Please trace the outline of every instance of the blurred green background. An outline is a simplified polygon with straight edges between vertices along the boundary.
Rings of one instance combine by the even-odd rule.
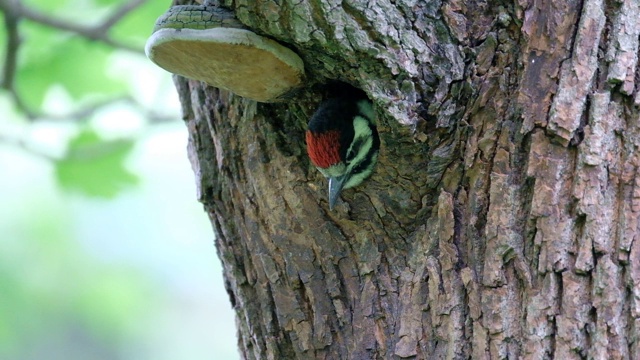
[[[186,155],[187,131],[180,118],[179,105],[170,75],[150,63],[141,52],[156,18],[171,5],[168,1],[65,0],[0,0],[3,16],[0,38],[2,52],[2,88],[0,92],[0,359],[188,359],[237,359],[234,318],[223,285],[220,265],[213,244],[213,232],[204,211],[196,199],[194,178]],[[102,24],[109,25],[93,40],[86,38]],[[11,42],[18,34],[19,46]]]

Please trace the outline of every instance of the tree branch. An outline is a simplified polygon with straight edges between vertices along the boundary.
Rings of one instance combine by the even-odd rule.
[[[118,41],[111,38],[108,33],[114,25],[133,10],[143,4],[147,0],[134,0],[125,3],[119,7],[101,23],[95,26],[87,26],[71,23],[66,20],[52,17],[32,8],[25,6],[21,0],[0,0],[0,8],[4,15],[4,21],[7,34],[7,44],[5,49],[4,64],[0,88],[7,91],[15,106],[24,113],[26,118],[30,120],[45,119],[64,119],[78,121],[91,115],[101,108],[115,102],[126,100],[134,103],[133,99],[129,97],[106,100],[74,111],[63,116],[41,113],[30,108],[24,101],[15,87],[15,81],[17,70],[17,60],[21,43],[21,39],[18,25],[21,20],[25,19],[63,31],[70,32],[91,40],[99,41],[114,48],[132,52],[143,55],[142,49]],[[146,109],[144,113],[151,113]],[[141,108],[140,104],[135,104]]]
[[[96,26],[96,29],[100,29],[106,32],[129,13],[146,2],[146,0],[133,0],[124,3],[117,9],[106,19],[105,19],[101,25]]]
[[[18,30],[19,16],[16,14],[3,8],[5,28],[7,33],[7,43],[6,48],[2,82],[1,84],[2,88],[9,90],[13,90],[15,76],[17,65],[17,54],[20,44],[20,36]],[[5,1],[7,0],[0,0],[0,8]]]
[[[19,0],[0,0],[0,7],[6,15],[5,18],[9,15],[15,18],[23,18],[50,27],[60,30],[76,34],[91,40],[98,41],[115,48],[141,54],[144,53],[142,49],[138,47],[123,43],[114,39],[108,34],[113,25],[114,25],[131,11],[144,3],[147,0],[135,0],[129,3],[126,3],[113,12],[106,20],[96,26],[87,26],[71,23],[67,20],[50,16],[30,7],[26,6]]]
[[[50,155],[45,152],[37,150],[27,144],[27,142],[23,139],[6,136],[5,134],[0,133],[0,144],[8,145],[22,150],[32,155],[42,158],[46,160],[52,161],[59,160],[54,156]]]

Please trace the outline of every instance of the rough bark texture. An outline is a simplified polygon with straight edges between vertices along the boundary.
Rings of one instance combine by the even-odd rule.
[[[240,351],[245,359],[504,359],[640,359],[640,148],[638,42],[640,31],[640,4],[636,1],[571,0],[518,2],[381,0],[226,0],[226,4],[246,26],[293,49],[304,59],[309,85],[287,104],[258,104],[196,82],[176,79],[190,136],[190,153],[198,184],[199,196],[211,218],[231,300],[236,311]],[[305,152],[304,133],[307,121],[324,94],[322,84],[337,79],[364,89],[376,104],[382,146],[378,170],[362,186],[345,191],[334,212],[328,210],[325,179],[310,164]]]

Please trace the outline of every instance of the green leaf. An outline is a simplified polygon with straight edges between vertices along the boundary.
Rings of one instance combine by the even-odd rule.
[[[36,109],[41,107],[44,97],[54,84],[61,85],[76,101],[92,95],[100,95],[106,97],[111,97],[122,94],[128,90],[125,82],[108,75],[106,71],[109,59],[114,50],[110,47],[61,32],[53,32],[47,29],[26,22],[21,28],[29,41],[25,41],[21,53],[16,87],[28,106]]]
[[[29,8],[56,18],[67,19],[78,23],[78,19],[81,23],[88,24],[95,24],[99,22],[103,19],[106,10],[128,0],[22,0]],[[92,18],[83,17],[82,14],[87,14],[92,13]]]
[[[36,9],[41,12],[48,13],[52,13],[57,15],[57,11],[68,8],[70,4],[70,0],[24,0],[25,5],[32,8]]]
[[[129,0],[93,0],[93,4],[94,3],[97,5],[106,6],[113,5],[117,5],[122,4]]]
[[[147,39],[151,34],[155,23],[158,17],[168,10],[170,4],[163,1],[148,1],[134,11],[131,12],[113,27],[112,35],[116,38],[134,44],[139,44],[143,46]]]
[[[125,168],[124,163],[134,145],[134,141],[130,139],[103,140],[94,132],[90,130],[84,130],[70,141],[67,153],[63,159],[56,162],[56,176],[61,187],[70,191],[76,191],[89,196],[104,198],[113,198],[122,191],[133,186],[138,183],[138,177]]]

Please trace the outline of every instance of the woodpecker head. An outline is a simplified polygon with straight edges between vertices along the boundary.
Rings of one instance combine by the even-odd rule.
[[[310,120],[306,134],[307,151],[312,162],[324,176],[329,179],[329,207],[333,208],[342,189],[353,187],[358,185],[372,173],[377,161],[380,143],[375,123],[375,115],[372,104],[368,99],[345,97],[330,99],[321,104],[319,108]]]

